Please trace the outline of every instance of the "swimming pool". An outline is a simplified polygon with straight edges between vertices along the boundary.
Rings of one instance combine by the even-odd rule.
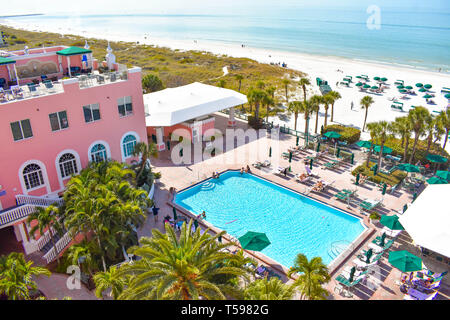
[[[204,209],[206,213],[206,221],[237,238],[243,235],[248,231],[265,232],[272,243],[262,251],[262,253],[286,267],[291,267],[297,254],[302,252],[310,259],[317,256],[322,257],[324,263],[328,264],[365,230],[361,220],[355,216],[348,214],[283,187],[251,174],[241,174],[235,171],[228,171],[220,175],[220,179],[210,179],[184,190],[177,194],[175,203],[183,207],[196,215],[200,214]]]

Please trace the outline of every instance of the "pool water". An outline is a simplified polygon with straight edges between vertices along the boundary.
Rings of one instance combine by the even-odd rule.
[[[317,256],[322,257],[324,263],[328,264],[366,229],[360,219],[295,192],[287,189],[251,174],[243,174],[233,171],[229,171],[220,175],[220,179],[210,179],[178,193],[174,202],[196,215],[204,211],[208,222],[237,238],[243,235],[248,231],[264,232],[272,243],[261,251],[262,253],[286,267],[292,267],[297,253],[303,253],[310,259]]]

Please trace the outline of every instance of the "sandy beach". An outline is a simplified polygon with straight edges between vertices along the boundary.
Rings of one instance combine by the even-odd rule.
[[[426,106],[430,112],[438,112],[446,109],[449,102],[441,92],[442,87],[450,87],[450,74],[435,72],[414,68],[348,59],[331,56],[319,56],[249,47],[238,44],[219,43],[202,41],[179,40],[155,38],[150,34],[141,34],[133,36],[106,32],[89,32],[83,29],[65,28],[56,26],[48,27],[11,22],[6,22],[10,27],[32,31],[43,31],[60,33],[64,35],[71,34],[87,37],[105,39],[112,41],[125,41],[136,42],[174,49],[203,51],[235,57],[247,57],[263,63],[286,63],[288,67],[306,73],[312,84],[307,96],[320,93],[315,81],[316,77],[327,80],[333,90],[340,92],[342,98],[336,102],[334,109],[334,123],[350,125],[361,129],[364,119],[364,111],[358,103],[364,95],[371,95],[375,102],[370,108],[368,114],[368,122],[384,120],[392,121],[397,117],[405,116],[412,106]],[[371,85],[378,85],[373,79],[375,76],[386,77],[389,88],[381,94],[362,92],[355,85],[357,81],[356,76],[361,74],[368,75]],[[418,83],[431,84],[430,94],[436,95],[432,99],[436,104],[428,104],[423,97],[424,93],[419,92],[414,84]],[[404,100],[394,84],[395,80],[404,80],[404,86],[413,86],[416,95],[407,94]],[[294,117],[283,118],[273,117],[274,123],[285,124],[290,127],[294,127]],[[341,81],[346,75],[353,76],[353,82],[349,87],[340,86],[336,87],[336,83]],[[404,104],[403,112],[391,109],[391,101],[394,97]],[[292,90],[297,90],[291,99],[295,99],[295,95],[301,99],[302,95],[300,88],[292,86]],[[304,120],[300,114],[297,127],[298,130],[304,130]],[[324,115],[321,111],[319,122],[319,127],[323,124]],[[362,139],[368,138],[368,133],[362,133]],[[447,150],[450,151],[450,144],[447,144]],[[353,101],[353,109],[350,108]],[[331,123],[329,118],[327,123]],[[330,118],[330,109],[328,114]]]

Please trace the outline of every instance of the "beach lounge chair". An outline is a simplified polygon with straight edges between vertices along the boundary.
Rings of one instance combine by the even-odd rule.
[[[357,285],[357,284],[363,280],[363,278],[359,277],[360,278],[355,278],[353,282],[350,282],[346,277],[341,274],[334,279],[338,282],[338,283],[344,286],[347,290],[348,297],[354,296],[351,293],[351,288],[352,288]]]
[[[404,81],[402,80],[397,80],[393,83],[396,85],[404,85]]]
[[[271,166],[271,162],[269,160],[265,160],[262,164],[263,167],[270,167]]]
[[[271,172],[274,174],[279,175],[282,173],[284,173],[284,171],[288,168],[281,167],[279,167],[275,169]]]
[[[309,166],[305,166],[305,169],[308,176],[316,176],[316,173],[315,175],[314,171],[311,170]]]
[[[370,243],[369,246],[369,248],[373,249],[375,252],[375,253],[379,253],[383,252],[387,250],[391,247],[394,242],[394,240],[389,240],[391,241],[386,242],[384,246],[382,247],[374,243]]]
[[[311,180],[311,176],[307,175],[305,175],[307,176],[302,178],[301,176],[303,175],[297,174],[295,176],[295,180],[299,182],[303,183],[307,182]]]
[[[259,161],[258,161],[254,163],[253,162],[252,166],[258,169],[262,167],[263,165],[263,163]]]
[[[450,93],[450,88],[444,87],[442,87],[441,93]]]
[[[283,152],[282,155],[283,158],[289,158],[289,153],[287,152]]]
[[[354,259],[352,262],[357,266],[357,268],[366,270],[367,269],[371,268],[373,266],[377,265],[379,261],[382,257],[383,256],[378,254],[374,259],[369,262],[371,263],[366,263],[366,262],[361,260],[358,258]]]
[[[382,227],[384,228],[380,231],[384,232],[382,233],[386,233],[386,236],[394,239],[398,237],[398,235],[404,230],[392,230],[386,227]]]
[[[371,200],[365,199],[367,200],[362,201],[359,203],[359,207],[363,210],[367,210],[368,211],[372,210],[381,204],[382,201],[380,200]]]

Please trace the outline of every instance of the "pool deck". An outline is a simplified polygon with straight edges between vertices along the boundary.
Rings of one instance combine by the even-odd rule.
[[[302,159],[315,153],[310,150],[293,157],[291,165],[292,171],[285,176],[271,173],[272,167],[282,166],[289,167],[289,160],[281,158],[281,153],[286,151],[290,147],[295,145],[295,137],[288,135],[281,134],[278,148],[270,137],[262,137],[207,160],[201,161],[187,165],[175,165],[170,159],[170,151],[163,151],[157,159],[151,159],[156,172],[161,172],[162,176],[160,182],[156,184],[155,200],[156,206],[160,208],[158,222],[150,213],[144,226],[138,230],[138,236],[150,236],[152,227],[164,230],[163,219],[166,215],[172,216],[172,205],[188,216],[192,215],[188,211],[172,202],[172,197],[169,193],[169,187],[175,187],[178,191],[211,177],[211,172],[233,170],[250,165],[253,173],[278,184],[301,193],[306,193],[311,184],[298,183],[295,179],[295,173],[305,173],[305,166]],[[308,196],[317,200],[361,218],[367,229],[352,246],[352,250],[346,256],[342,255],[329,266],[332,279],[325,287],[330,293],[329,299],[350,299],[334,291],[336,284],[335,279],[344,267],[352,265],[352,261],[361,250],[380,233],[382,226],[378,223],[370,223],[367,213],[360,212],[358,204],[362,199],[382,199],[381,192],[376,185],[369,183],[358,186],[356,196],[349,204],[336,199],[333,195],[343,189],[355,189],[352,179],[351,171],[364,161],[364,155],[356,155],[354,165],[348,163],[336,169],[323,169],[323,164],[333,157],[327,156],[314,163],[313,172],[317,177],[312,180],[313,184],[321,179],[327,182],[334,181],[333,185],[321,193],[310,192]],[[377,272],[369,277],[364,285],[358,285],[354,291],[351,299],[403,299],[403,296],[395,282],[400,279],[401,272],[388,264],[386,253],[380,261]],[[391,194],[386,194],[382,201],[383,205],[373,210],[382,215],[390,215],[400,213],[405,203],[412,203],[412,194],[405,190],[401,189]],[[390,250],[407,250],[420,256],[420,250],[412,244],[412,239],[403,231]],[[287,270],[271,259],[258,253],[250,253],[263,264],[269,265],[276,270],[286,272]],[[255,169],[249,159],[259,153],[258,161],[270,159],[272,163],[271,169]],[[448,269],[447,265],[422,257],[426,265],[435,272],[441,272]],[[445,277],[441,286],[439,298],[448,299],[450,292],[449,280]],[[226,128],[226,117],[216,114],[216,128]],[[237,126],[245,130],[248,124],[238,120]],[[273,147],[272,158],[267,157],[269,146]],[[237,159],[236,154],[245,155],[244,159]],[[283,276],[287,283],[293,281]],[[217,231],[213,226],[204,224],[203,227],[208,226]],[[300,146],[304,141],[300,140]]]

